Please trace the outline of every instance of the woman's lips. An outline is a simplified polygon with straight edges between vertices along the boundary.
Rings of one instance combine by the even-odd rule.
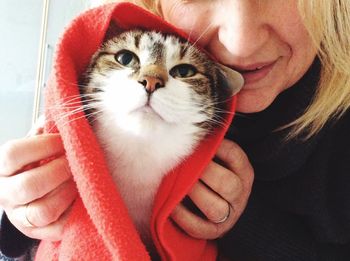
[[[261,80],[267,76],[273,68],[276,62],[277,61],[272,62],[255,64],[244,67],[234,67],[234,69],[241,73],[244,79],[245,85],[257,82]]]

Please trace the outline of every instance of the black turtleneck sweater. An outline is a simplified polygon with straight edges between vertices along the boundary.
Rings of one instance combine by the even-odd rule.
[[[305,76],[294,86],[285,91],[278,96],[271,106],[260,113],[237,115],[226,137],[237,142],[247,154],[255,170],[255,179],[251,195],[246,209],[234,228],[219,241],[220,252],[231,260],[244,261],[350,261],[350,112],[346,114],[338,121],[330,121],[321,132],[310,139],[305,141],[297,138],[286,142],[285,137],[289,130],[274,131],[279,127],[289,123],[303,113],[313,96],[319,76],[320,65],[317,59]],[[0,233],[0,249],[10,256],[17,256],[21,254],[31,245],[33,241],[19,233],[9,222],[4,214],[2,221],[2,233]]]
[[[296,85],[281,93],[271,105],[263,111],[256,113],[237,116],[227,135],[228,138],[237,142],[247,154],[255,171],[255,179],[251,195],[246,209],[236,225],[229,233],[220,240],[220,249],[230,260],[247,261],[321,261],[325,260],[340,261],[350,261],[350,112],[346,114],[338,121],[330,121],[317,135],[306,141],[300,138],[293,139],[286,142],[285,137],[289,130],[275,131],[279,127],[288,123],[300,116],[312,99],[319,76],[320,63],[317,59],[308,72]]]

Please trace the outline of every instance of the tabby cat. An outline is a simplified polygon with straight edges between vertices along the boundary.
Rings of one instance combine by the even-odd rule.
[[[174,36],[151,31],[132,30],[120,34],[106,41],[93,57],[86,74],[85,81],[81,88],[81,93],[84,98],[84,106],[93,128],[104,151],[111,173],[124,200],[131,216],[144,242],[148,245],[151,239],[149,225],[153,201],[162,178],[183,159],[194,151],[199,142],[219,124],[225,111],[225,101],[238,92],[243,83],[242,77],[234,71],[212,61],[201,51],[186,41]]]

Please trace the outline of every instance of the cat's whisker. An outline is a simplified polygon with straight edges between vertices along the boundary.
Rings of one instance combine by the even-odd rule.
[[[178,101],[177,99],[176,102],[171,100],[171,99],[166,100],[160,99],[157,101],[165,107],[175,112],[177,111],[177,112],[181,110],[183,112],[192,112],[194,107],[195,107],[193,103],[187,102],[177,103]]]
[[[65,119],[66,118],[72,115],[82,112],[84,112],[89,109],[93,109],[95,108],[97,104],[101,104],[101,103],[99,100],[98,102],[94,102],[87,104],[79,106],[72,107],[70,108],[75,108],[66,112],[62,113],[62,115],[58,115],[59,120]]]
[[[75,115],[79,113],[84,111],[84,109],[79,110],[81,111],[76,111],[74,112],[70,111],[66,113],[62,113],[62,115],[58,115],[58,119],[56,121],[56,126],[60,124],[61,124],[62,121],[65,121],[62,126],[66,126],[68,123],[81,118],[85,117],[85,115],[82,115],[78,117],[74,118],[70,120],[67,120],[67,118],[73,115]],[[48,132],[50,133],[53,129],[53,126]]]
[[[70,123],[83,118],[86,118],[86,116],[84,115],[77,117],[65,122],[64,122],[62,126],[66,126],[66,125],[70,124]]]
[[[81,106],[85,106],[89,104],[89,103],[93,103],[98,102],[101,100],[97,98],[90,98],[87,100],[88,99],[83,100],[71,101],[64,103],[55,105],[58,106],[61,108],[65,108],[70,109],[75,108]]]
[[[235,113],[228,110],[220,109],[217,107],[208,105],[198,104],[197,108],[202,108],[201,113],[205,114],[209,111],[213,111],[214,116],[212,117],[208,116],[208,122],[211,125],[219,126],[223,126],[225,121],[225,118],[220,115],[227,114],[231,114]],[[165,102],[167,101],[161,101],[165,106],[171,110],[169,111],[174,111],[179,112],[179,108],[181,108],[181,113],[192,113],[193,111],[193,105],[192,103],[188,103],[186,104],[190,106],[185,107],[181,107],[176,104]]]
[[[173,96],[163,97],[154,96],[153,100],[154,99],[160,100],[162,98],[162,99],[166,98],[169,105],[184,106],[190,105],[191,106],[200,106],[198,107],[207,106],[218,107],[219,105],[223,105],[229,102],[232,98],[233,97],[227,97],[226,99],[218,100],[218,99],[210,101],[211,102],[205,101],[207,102],[200,102],[193,100],[183,100],[179,97],[180,98],[177,98]]]
[[[104,111],[95,111],[97,112],[93,112],[93,116],[92,117],[90,113],[89,115],[90,115],[88,119],[89,119],[90,124],[93,125],[94,122],[102,118],[103,117],[101,113]]]
[[[193,43],[189,43],[191,44],[187,46],[186,51],[189,47],[193,47],[196,46],[196,45],[204,36],[210,29],[212,26],[214,22],[215,21],[211,21],[208,25],[198,37]]]
[[[165,105],[168,106],[173,106],[186,107],[191,107],[195,106],[202,107],[203,105],[203,103],[196,102],[195,100],[182,100],[180,97],[178,98],[172,96],[162,97],[156,97],[156,96],[152,99],[156,99],[161,102]]]
[[[189,32],[187,37],[187,41],[185,42],[189,43],[190,42],[193,31],[194,30],[195,20],[193,20],[192,23],[191,27],[189,28],[191,28]]]
[[[216,113],[222,113],[230,114],[234,113],[228,110],[220,109],[218,108],[220,107],[216,106],[225,102],[217,102],[205,103],[193,102],[179,102],[178,100],[174,101],[173,100],[169,101],[158,99],[159,102],[170,108],[175,108],[173,109],[178,111],[180,107],[181,109],[181,111],[192,111],[194,106],[195,107],[204,108],[203,111],[213,109],[213,107]]]
[[[81,103],[78,103],[74,105],[72,104],[68,104],[66,105],[62,104],[58,104],[53,107],[47,108],[47,110],[56,110],[57,108],[58,107],[62,109],[71,109],[67,112],[64,113],[70,113],[74,112],[79,109],[84,107],[85,106]]]
[[[219,118],[221,119],[213,119],[215,118],[208,120],[208,123],[213,125],[214,126],[223,127],[225,125],[223,119]]]
[[[63,82],[63,83],[68,85],[69,86],[76,86],[80,88],[84,88],[88,87],[88,85],[82,84],[78,82],[71,82],[67,80],[64,78],[60,77],[59,80]]]
[[[84,112],[84,110],[82,107],[78,109],[71,111],[61,113],[63,114],[57,115],[57,123],[59,123],[67,119],[72,116],[77,114],[81,112]]]
[[[216,109],[216,113],[217,112],[220,114],[236,114],[234,115],[238,114],[234,111],[224,110]]]
[[[69,101],[82,100],[82,99],[96,96],[96,94],[94,93],[80,93],[82,94],[74,95],[70,96],[66,98],[66,101]]]
[[[65,102],[55,104],[49,107],[48,108],[48,109],[65,108],[71,108],[76,106],[74,105],[81,105],[83,101],[82,102],[82,98],[87,98],[87,97],[92,101],[96,100],[96,98],[89,98],[94,96],[91,95],[89,94],[78,95],[69,97],[70,98],[64,101]]]
[[[90,121],[89,119],[93,116],[101,113],[103,111],[99,110],[97,111],[95,111],[87,113],[88,114],[84,113],[85,114],[81,115],[78,117],[73,118],[65,122],[64,122],[62,126],[65,126],[70,123],[79,119],[85,118]],[[79,113],[81,112],[85,112],[86,108],[83,107],[79,109],[81,110],[72,111],[68,113],[62,117],[61,117],[57,120],[57,124],[58,123],[64,120],[68,117]],[[94,109],[94,107],[91,107],[91,109]]]
[[[94,116],[100,114],[104,111],[100,110],[95,110],[97,111],[90,112],[86,114],[86,116],[89,120],[90,124],[91,123],[90,118],[94,117],[95,120],[97,118]]]
[[[212,106],[216,106],[228,103],[231,99],[233,97],[226,97],[228,98],[224,99],[212,101],[209,103],[208,104]]]

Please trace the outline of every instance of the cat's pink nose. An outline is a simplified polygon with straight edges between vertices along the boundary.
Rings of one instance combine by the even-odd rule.
[[[147,93],[152,93],[157,89],[161,88],[165,86],[164,84],[164,80],[158,77],[150,76],[143,76],[139,81],[144,87]]]

